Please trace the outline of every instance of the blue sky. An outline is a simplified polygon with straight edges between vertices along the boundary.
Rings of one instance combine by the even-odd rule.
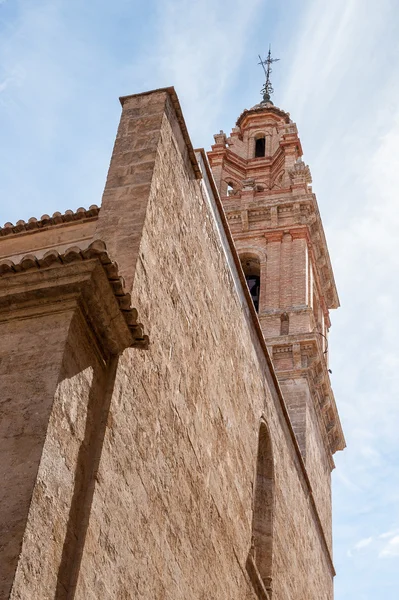
[[[330,346],[332,381],[349,448],[335,456],[337,468],[333,474],[336,583],[336,600],[397,600],[399,594],[399,348],[396,304],[399,290],[399,208],[399,4],[394,0],[273,0],[112,0],[0,0],[0,223],[100,203],[120,111],[118,96],[174,84],[180,99],[194,146],[210,148],[213,133],[223,129],[228,133],[242,110],[259,102],[263,76],[256,59],[272,43],[273,53],[282,59],[273,69],[274,103],[288,111],[298,125],[306,162],[310,165],[331,254],[342,307],[333,313]]]

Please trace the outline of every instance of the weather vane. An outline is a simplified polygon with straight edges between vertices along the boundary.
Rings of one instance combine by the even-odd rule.
[[[258,54],[260,61],[258,64],[262,65],[265,74],[266,80],[264,85],[262,88],[261,92],[263,95],[263,102],[271,102],[271,95],[274,91],[270,80],[270,76],[272,72],[272,68],[271,67],[272,63],[279,61],[281,59],[273,58],[271,56],[271,48],[269,44],[269,49],[266,60],[262,60],[261,56]]]

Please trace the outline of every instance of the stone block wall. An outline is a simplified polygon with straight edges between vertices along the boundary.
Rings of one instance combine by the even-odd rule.
[[[274,479],[272,502],[271,600],[332,600],[333,565],[311,485],[265,346],[262,333],[236,265],[204,162],[199,170],[171,89],[124,99],[122,118],[95,236],[106,241],[111,258],[117,261],[150,339],[148,350],[118,347],[111,329],[118,327],[119,337],[127,338],[109,297],[109,283],[90,284],[90,296],[78,294],[58,356],[58,377],[54,377],[50,415],[42,415],[47,424],[11,595],[14,600],[167,599],[180,600],[209,598],[231,600],[266,598],[262,591],[256,593],[246,567],[252,544],[252,520],[260,422],[264,420],[270,433]],[[79,262],[79,269],[101,281],[106,275],[91,260]],[[40,335],[28,351],[34,362],[41,348]],[[68,256],[62,269],[74,273],[77,265],[67,265]],[[44,352],[43,363],[55,364]],[[117,299],[119,287],[111,277]],[[109,316],[107,324],[96,322]],[[29,455],[23,461],[31,468]]]
[[[229,251],[205,193],[186,168],[170,115],[163,117],[149,200],[139,248],[132,295],[151,340],[147,352],[126,350],[119,362],[75,598],[204,598],[247,599],[256,597],[245,567],[251,544],[252,507],[259,425],[263,414],[271,431],[275,469],[273,577],[274,599],[332,599],[332,569],[301,462],[264,353],[255,331],[237,274],[225,261]]]

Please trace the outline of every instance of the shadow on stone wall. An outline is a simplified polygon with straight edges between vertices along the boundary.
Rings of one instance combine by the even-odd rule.
[[[93,381],[89,397],[84,438],[78,453],[74,487],[67,527],[57,579],[57,586],[54,600],[73,600],[76,589],[89,521],[96,480],[115,380],[119,358],[118,356],[110,357],[103,381],[99,382]],[[99,388],[102,392],[99,398]]]

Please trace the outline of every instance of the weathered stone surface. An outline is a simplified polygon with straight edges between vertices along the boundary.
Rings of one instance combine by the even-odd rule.
[[[8,512],[0,514],[6,521],[15,509],[18,537],[10,537],[14,552],[4,571],[3,597],[15,600],[205,599],[332,600],[333,569],[330,546],[328,487],[312,487],[318,471],[325,481],[325,462],[319,451],[323,441],[312,436],[320,424],[309,397],[301,390],[301,407],[304,411],[305,465],[294,417],[290,419],[260,328],[269,327],[279,336],[281,319],[258,322],[203,153],[194,157],[174,90],[168,89],[123,99],[122,116],[96,230],[68,250],[63,247],[65,222],[53,223],[49,229],[60,234],[44,253],[37,229],[10,234],[23,237],[23,253],[15,245],[0,263],[0,310],[3,306],[5,332],[11,341],[11,352],[0,341],[0,370],[15,372],[5,384],[15,407],[21,406],[28,422],[40,424],[40,438],[30,454],[18,439],[19,420],[10,426],[17,457],[22,465],[17,491],[24,495],[24,506],[11,503],[12,484],[6,492]],[[287,264],[277,284],[262,291],[279,304],[303,294],[302,283],[288,293],[294,236],[265,236],[258,232],[255,244],[265,249],[260,261],[262,270],[270,268],[270,248],[275,244],[274,264]],[[298,366],[315,348],[296,346],[273,362]],[[131,303],[136,306],[150,343],[146,351],[127,347],[143,334]],[[251,181],[247,181],[246,216],[239,223],[251,229]],[[32,384],[29,368],[41,367],[46,386]],[[298,394],[288,369],[285,390],[287,399]],[[103,260],[101,240],[106,242],[109,259]],[[36,240],[28,257],[26,237]],[[309,316],[298,310],[297,326]],[[19,369],[18,358],[30,366],[25,372]],[[13,297],[23,307],[13,314]],[[23,331],[32,332],[24,347]],[[8,444],[6,430],[0,444]],[[16,288],[18,278],[26,284]]]
[[[152,341],[146,354],[126,350],[119,364],[78,583],[76,598],[225,598],[230,600],[255,597],[245,566],[250,548],[254,480],[260,419],[263,414],[271,430],[275,473],[275,499],[273,519],[273,598],[319,599],[332,597],[332,568],[300,462],[300,455],[294,443],[263,351],[255,333],[238,278],[226,263],[226,249],[211,211],[196,182],[190,178],[175,145],[169,120],[163,119],[152,188],[140,245],[132,294]]]
[[[1,467],[0,506],[0,598],[8,598],[22,543],[27,517],[37,473],[63,354],[63,349],[71,318],[71,312],[67,311],[63,313],[38,316],[34,319],[0,321],[0,370],[1,386],[0,409],[0,445]]]
[[[79,564],[79,555],[83,544],[91,492],[107,414],[107,398],[105,394],[108,370],[81,314],[76,313],[71,324],[58,381],[33,495],[20,558],[10,599],[33,599],[68,598],[68,592],[73,586],[75,570]]]

